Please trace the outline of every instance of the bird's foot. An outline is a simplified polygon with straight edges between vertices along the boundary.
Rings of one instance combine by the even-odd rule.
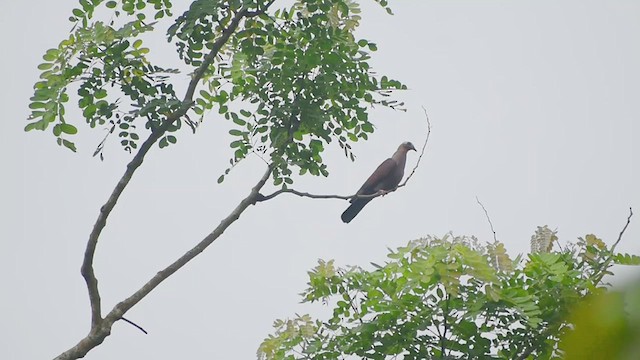
[[[391,191],[385,190],[378,190],[377,194],[380,196],[384,196],[388,194]]]

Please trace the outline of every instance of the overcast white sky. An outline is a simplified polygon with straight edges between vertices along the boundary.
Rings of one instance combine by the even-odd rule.
[[[370,203],[348,226],[339,221],[347,202],[336,200],[311,200],[285,195],[251,208],[207,251],[166,282],[126,315],[150,331],[146,336],[127,324],[117,324],[104,344],[88,354],[87,359],[252,359],[261,340],[271,332],[272,320],[307,312],[318,313],[318,307],[298,304],[310,268],[322,257],[344,265],[384,261],[387,250],[424,235],[469,234],[491,241],[492,236],[476,195],[486,205],[499,237],[512,255],[528,251],[530,237],[538,224],[558,228],[561,240],[569,241],[591,232],[613,243],[633,205],[638,213],[620,246],[621,251],[640,253],[639,135],[640,95],[640,1],[392,1],[396,16],[389,16],[372,2],[363,0],[364,20],[359,35],[380,45],[374,61],[377,70],[404,81],[411,89],[399,96],[407,102],[407,113],[376,109],[371,115],[378,129],[369,142],[356,144],[357,163],[351,163],[335,148],[326,155],[331,177],[298,179],[296,189],[317,193],[352,194],[376,166],[407,139],[421,145],[426,131],[421,105],[428,107],[433,129],[427,155],[408,188]],[[2,171],[0,231],[0,310],[0,359],[51,359],[86,335],[90,321],[87,294],[79,270],[85,243],[98,212],[131,157],[114,144],[107,149],[104,163],[90,156],[101,134],[80,126],[78,155],[58,147],[50,133],[22,133],[41,55],[69,33],[68,17],[76,1],[4,1],[0,24],[5,54],[0,62],[4,127],[0,150]],[[177,145],[165,150],[154,149],[115,208],[99,244],[95,265],[106,311],[211,231],[265,171],[257,159],[243,161],[220,186],[215,183],[230,155],[226,133],[229,124],[212,114],[195,136],[184,132]],[[150,43],[154,60],[177,65],[172,49],[159,38]],[[175,1],[175,13],[182,13],[189,1]],[[639,269],[622,269],[627,277],[638,276]],[[408,167],[418,158],[411,152]]]

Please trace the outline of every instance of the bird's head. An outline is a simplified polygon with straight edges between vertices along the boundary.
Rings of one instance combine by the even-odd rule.
[[[410,150],[416,151],[416,149],[412,143],[408,141],[402,143],[399,148],[403,149],[408,152]]]

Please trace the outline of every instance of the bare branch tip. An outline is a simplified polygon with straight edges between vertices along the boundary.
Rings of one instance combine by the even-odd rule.
[[[630,224],[633,213],[632,207],[629,207],[629,214],[627,218],[626,222],[624,226],[620,232],[617,239],[612,248],[612,252],[621,240],[627,228]]]
[[[413,175],[414,175],[418,168],[420,164],[421,160],[425,153],[428,142],[430,137],[431,129],[431,125],[427,112],[426,107],[422,106],[423,111],[424,111],[427,124],[427,133],[420,154],[416,163],[410,174],[405,180],[403,183],[398,186],[398,188],[401,187],[405,186]]]
[[[123,317],[121,317],[121,321],[122,320],[128,323],[136,328],[145,334],[149,334],[148,333],[145,329],[133,322]]]
[[[479,205],[480,205],[484,212],[488,222],[490,226],[490,228],[493,234],[494,241],[497,242],[498,242],[497,237],[496,230],[495,232],[494,227],[487,210],[480,200],[479,200],[478,196],[476,196],[476,200]]]

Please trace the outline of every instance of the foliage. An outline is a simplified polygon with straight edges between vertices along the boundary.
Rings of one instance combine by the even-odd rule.
[[[59,144],[76,152],[76,145],[70,138],[78,132],[77,124],[67,119],[65,105],[70,99],[69,92],[73,83],[77,85],[78,105],[86,122],[91,128],[100,127],[106,130],[107,136],[97,147],[95,154],[102,155],[109,134],[117,133],[125,150],[130,152],[138,147],[143,132],[156,132],[161,148],[177,142],[178,132],[185,123],[195,132],[198,125],[213,111],[233,123],[230,167],[256,151],[269,156],[275,185],[292,184],[293,167],[301,174],[329,175],[321,156],[326,146],[334,140],[352,160],[351,143],[366,138],[375,130],[366,110],[376,104],[401,109],[402,104],[390,99],[390,91],[405,88],[400,82],[374,74],[368,61],[377,44],[354,36],[361,19],[358,3],[352,0],[297,0],[292,7],[268,11],[274,1],[260,0],[197,0],[168,27],[167,39],[175,44],[177,54],[203,86],[199,91],[188,92],[183,101],[178,98],[170,81],[177,70],[152,64],[147,56],[150,50],[143,46],[143,35],[155,28],[146,19],[152,16],[155,21],[167,21],[173,17],[170,0],[122,0],[118,1],[80,0],[81,8],[72,10],[74,29],[68,39],[46,52],[30,107],[32,111],[25,130],[46,130],[50,125]],[[94,21],[93,16],[102,5],[113,14],[111,22]],[[390,12],[386,0],[375,0]],[[237,28],[230,26],[237,19],[241,19]],[[196,115],[199,121],[191,121],[189,115]],[[178,113],[184,107],[190,111]],[[180,114],[174,120],[170,114]]]
[[[35,92],[29,106],[32,110],[25,131],[42,130],[53,124],[52,131],[59,144],[76,152],[76,146],[68,137],[78,132],[77,126],[67,121],[65,104],[69,99],[68,89],[74,82],[78,83],[78,105],[87,124],[92,128],[99,126],[107,128],[109,134],[117,131],[125,150],[130,151],[136,148],[139,137],[136,124],[139,118],[146,119],[144,126],[149,129],[157,127],[165,114],[175,110],[180,104],[171,85],[167,83],[167,74],[177,71],[152,65],[146,56],[150,49],[142,46],[141,35],[153,29],[153,24],[145,24],[145,10],[147,3],[154,5],[156,19],[170,14],[170,1],[121,1],[119,9],[116,1],[109,1],[104,5],[113,10],[115,18],[123,16],[133,19],[118,27],[113,20],[108,24],[101,21],[90,22],[96,9],[104,1],[96,0],[81,0],[82,9],[74,9],[71,17],[75,30],[55,48],[47,50],[43,58],[45,62],[39,65],[41,80],[34,85]],[[123,98],[127,98],[131,108],[127,111],[121,111]],[[118,97],[109,96],[114,87],[119,90]],[[178,121],[169,131],[175,131],[181,127]],[[104,142],[98,146],[96,153],[101,153]]]
[[[320,301],[333,306],[332,316],[327,321],[313,320],[307,315],[275,323],[275,333],[264,340],[258,351],[260,359],[339,359],[354,356],[365,359],[486,359],[543,359],[558,358],[563,354],[558,345],[562,335],[570,331],[571,320],[567,320],[567,313],[585,297],[605,292],[606,287],[601,278],[618,258],[629,264],[640,265],[636,257],[616,254],[594,235],[588,235],[583,239],[556,252],[543,251],[533,252],[524,259],[510,259],[501,243],[497,242],[482,246],[475,238],[446,236],[442,239],[430,237],[412,241],[407,245],[389,253],[389,262],[382,266],[374,264],[375,270],[365,270],[359,267],[336,268],[333,261],[322,262],[309,273],[309,286],[302,295],[304,303]],[[558,240],[555,233],[542,226],[533,238]],[[538,248],[551,248],[548,241],[544,247],[534,244]]]
[[[568,333],[560,344],[560,348],[565,350],[565,360],[604,359],[633,360],[637,359],[640,352],[640,283],[636,281],[622,290],[607,292],[588,297],[573,310],[568,321],[574,325],[575,330]]]

